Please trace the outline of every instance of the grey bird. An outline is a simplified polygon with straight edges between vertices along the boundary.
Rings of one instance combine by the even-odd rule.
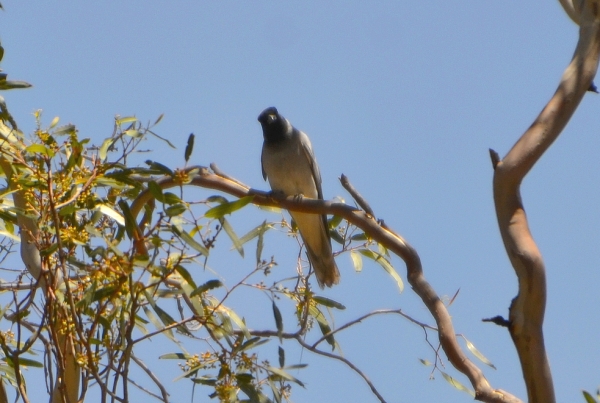
[[[315,199],[323,199],[320,171],[315,158],[310,140],[306,134],[293,127],[288,120],[281,116],[275,107],[269,107],[259,115],[258,120],[262,127],[264,140],[261,158],[263,178],[268,180],[272,190],[290,196],[300,195]],[[320,287],[331,286],[339,283],[340,274],[332,253],[331,243],[328,230],[327,219],[325,215],[310,214],[290,211],[290,215],[296,223],[301,236],[305,244],[309,260],[313,267]]]

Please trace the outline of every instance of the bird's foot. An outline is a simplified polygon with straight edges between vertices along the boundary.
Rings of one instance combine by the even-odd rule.
[[[272,201],[277,202],[286,197],[285,193],[283,191],[277,190],[270,190],[272,191],[268,192],[268,196]]]

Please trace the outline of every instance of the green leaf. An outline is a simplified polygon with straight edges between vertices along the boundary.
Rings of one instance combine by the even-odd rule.
[[[129,123],[137,122],[138,120],[137,118],[133,116],[128,116],[130,117],[125,117],[116,119],[116,123],[117,125],[121,125]]]
[[[244,320],[239,317],[236,312],[222,305],[221,304],[221,308],[230,318],[240,329],[243,333],[247,340],[251,338],[251,336],[245,324]]]
[[[150,294],[145,290],[146,299],[154,311],[158,316],[161,321],[165,326],[169,326],[177,323],[167,312],[157,305]],[[180,325],[176,327],[180,332],[189,336],[193,336],[184,325]]]
[[[261,228],[258,233],[258,237],[256,251],[256,261],[258,265],[261,261],[261,257],[263,248],[264,238],[264,234],[268,228],[267,227],[266,219],[261,226]]]
[[[227,214],[230,214],[237,210],[241,209],[253,200],[254,196],[246,196],[236,201],[223,203],[218,206],[214,207],[210,209],[205,213],[205,217],[212,218],[220,218]]]
[[[63,135],[68,135],[72,134],[76,132],[76,126],[72,124],[67,124],[56,129],[52,134],[58,136]]]
[[[209,290],[223,286],[223,283],[219,280],[210,280],[205,283],[194,290],[190,295],[190,297],[193,297],[201,294]]]
[[[164,209],[165,214],[170,217],[175,217],[180,215],[187,211],[187,206],[186,206],[182,204],[177,204]]]
[[[124,132],[125,135],[135,138],[139,138],[143,136],[143,135],[139,130],[135,129],[129,129]]]
[[[19,357],[19,366],[31,367],[40,368],[44,368],[44,365],[40,362],[29,359],[23,358],[24,357]],[[14,362],[11,357],[3,357],[2,360],[6,362],[10,366],[14,368]]]
[[[382,266],[392,277],[396,282],[398,286],[400,292],[402,292],[404,288],[404,284],[403,281],[391,264],[383,255],[374,252],[368,249],[360,249],[359,251],[362,255],[367,257],[373,260]]]
[[[377,243],[378,250],[380,255],[389,257],[390,256],[389,252],[386,247],[382,244],[381,243]]]
[[[76,143],[74,140],[71,145],[72,150],[65,168],[70,171],[73,167],[82,165],[81,164],[82,159],[81,155],[83,150],[83,146],[79,143]]]
[[[199,377],[191,379],[192,382],[207,386],[212,386],[216,385],[217,381],[217,379],[204,376],[200,377]]]
[[[98,154],[99,158],[103,161],[107,159],[108,150],[111,146],[113,143],[115,139],[111,138],[106,138],[103,142],[99,149]]]
[[[281,313],[274,300],[272,302],[272,307],[277,330],[280,343],[282,342],[282,336],[284,328],[283,321]]]
[[[109,206],[104,204],[100,204],[96,209],[96,210],[105,215],[111,218],[121,226],[125,226],[125,220],[123,216],[115,210],[113,209]]]
[[[129,239],[134,239],[134,235],[137,230],[137,224],[129,208],[129,206],[125,200],[119,200],[118,204],[122,211],[125,223],[125,228]]]
[[[296,383],[301,386],[304,387],[304,385],[301,381],[289,374],[285,371],[282,369],[270,366],[266,369],[270,372],[286,380]]]
[[[267,224],[265,220],[264,222],[254,228],[247,233],[238,240],[240,240],[240,244],[243,245],[258,236],[262,233],[264,234],[264,232],[273,228],[272,224]]]
[[[464,341],[465,340],[467,348],[468,348],[470,352],[482,362],[487,365],[495,369],[497,369],[496,368],[491,361],[490,361],[479,351],[477,349],[470,341],[463,336]]]
[[[235,232],[227,220],[224,217],[219,219],[221,226],[232,241],[234,247],[243,258],[244,256],[244,252],[241,241],[240,240]]]
[[[163,192],[161,187],[154,181],[150,181],[148,184],[148,189],[152,195],[156,200],[160,202],[164,202]]]
[[[282,393],[279,389],[275,384],[272,379],[268,378],[267,380],[273,394],[274,400],[275,398],[275,403],[281,403],[282,401]]]
[[[33,144],[25,148],[25,152],[26,151],[32,154],[41,154],[45,155],[49,157],[53,157],[55,155],[54,151],[53,151],[44,145],[40,144]]]
[[[167,353],[169,354],[165,354],[158,357],[160,359],[175,359],[186,360],[190,357],[188,355],[181,353]]]
[[[440,371],[445,379],[449,383],[457,389],[461,391],[465,392],[469,394],[473,397],[475,397],[475,393],[471,390],[463,385],[455,379],[448,374],[442,371]]]
[[[173,171],[169,168],[164,165],[157,162],[155,162],[151,160],[146,160],[145,162],[148,166],[149,164],[150,169],[156,170],[160,172],[165,175],[172,176],[174,175]]]
[[[53,243],[48,247],[39,251],[40,255],[40,256],[45,257],[50,255],[55,252],[58,248],[58,243]]]
[[[352,235],[350,239],[353,241],[364,241],[368,239],[367,235],[364,233],[360,233],[358,234]]]
[[[159,116],[154,123],[153,126],[158,124],[162,119],[164,117],[164,113],[160,115]]]
[[[586,403],[597,403],[593,396],[586,391],[582,391],[583,395],[586,401]]]
[[[309,314],[316,319],[318,324],[321,331],[324,336],[330,333],[332,330],[328,322],[323,314],[320,309],[314,306],[309,306]],[[336,344],[334,336],[331,334],[324,339],[332,346],[332,350],[335,349],[335,344]]]
[[[55,127],[58,123],[60,119],[57,115],[56,117],[54,117],[50,124],[49,129],[51,129]]]
[[[184,203],[178,196],[171,192],[165,192],[163,196],[164,200],[164,203],[169,205],[182,204]]]
[[[236,353],[239,352],[251,349],[252,348],[257,347],[266,343],[269,342],[269,339],[263,338],[256,336],[257,337],[253,337],[245,342],[236,349],[235,350]]]
[[[236,373],[235,376],[236,380],[240,386],[243,385],[248,385],[254,378],[253,374],[247,373]],[[258,394],[256,390],[253,390],[255,391],[251,392],[254,395]],[[242,387],[242,391],[248,395],[248,391],[247,393]]]
[[[209,250],[205,247],[194,240],[192,236],[187,233],[186,231],[175,226],[171,226],[171,230],[183,240],[187,245],[191,247],[198,252],[207,257],[209,254]]]
[[[92,298],[92,302],[98,301],[103,299],[112,295],[118,290],[122,287],[119,283],[118,285],[109,285],[101,288],[95,291]]]
[[[67,205],[59,210],[59,216],[63,217],[68,216],[77,211],[78,209],[76,205],[72,203],[68,205]]]
[[[83,309],[88,307],[92,302],[94,294],[96,289],[97,283],[95,280],[86,290],[82,298],[76,303],[76,307],[80,309]]]
[[[2,217],[4,220],[4,226],[7,232],[16,237],[15,232],[14,225],[12,221],[7,220]]]
[[[361,272],[363,267],[363,265],[362,258],[360,254],[354,250],[351,250],[350,253],[354,268],[356,272]]]
[[[285,350],[280,346],[278,346],[278,355],[280,367],[283,368],[285,365]]]
[[[331,228],[336,228],[341,222],[343,218],[340,216],[336,216],[334,215],[328,222],[328,227]]]
[[[194,289],[198,288],[197,287],[193,279],[188,270],[181,266],[182,265],[177,265],[176,264],[175,269],[184,280]]]
[[[285,367],[285,369],[302,369],[307,367],[309,365],[307,364],[293,364],[295,365],[290,365]]]
[[[28,88],[32,87],[32,85],[28,83],[23,81],[12,80],[8,80],[4,79],[0,79],[0,90],[20,89],[24,88]]]
[[[193,151],[195,134],[191,133],[188,138],[187,145],[185,151],[185,155],[184,155],[186,164],[188,162],[191,155]]]
[[[315,302],[319,304],[327,307],[334,308],[342,310],[345,310],[346,308],[344,305],[338,302],[325,297],[319,296],[313,296],[312,298]]]
[[[329,232],[330,238],[341,245],[343,245],[345,244],[345,240],[344,239],[337,230],[332,228],[333,229],[329,229]]]
[[[8,237],[14,241],[20,242],[20,237],[12,233],[6,231],[0,230],[0,235]]]
[[[207,198],[206,201],[212,203],[216,202],[220,204],[225,203],[229,202],[228,201],[225,197],[218,195],[214,195]]]

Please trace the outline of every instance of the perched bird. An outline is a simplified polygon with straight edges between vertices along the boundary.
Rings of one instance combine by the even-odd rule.
[[[269,107],[259,115],[258,120],[262,127],[264,140],[261,158],[263,178],[268,180],[272,190],[290,196],[300,195],[315,199],[323,199],[320,171],[316,161],[310,141],[307,135],[293,127],[288,120],[281,116],[275,107]],[[321,288],[338,284],[340,276],[332,251],[326,216],[322,215],[295,212],[289,211],[296,224],[305,244],[309,260],[313,267],[319,284]]]

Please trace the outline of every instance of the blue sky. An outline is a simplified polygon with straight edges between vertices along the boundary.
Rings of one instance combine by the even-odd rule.
[[[10,78],[30,81],[35,88],[2,93],[11,111],[26,133],[34,128],[33,110],[42,109],[47,125],[55,115],[78,126],[81,135],[98,144],[112,133],[114,115],[135,115],[147,122],[166,114],[157,131],[180,147],[175,152],[152,140],[147,145],[156,152],[145,156],[175,167],[184,166],[183,151],[188,134],[196,133],[195,164],[217,163],[220,168],[253,187],[267,189],[260,170],[261,129],[255,117],[267,106],[276,106],[285,117],[310,136],[321,168],[325,198],[348,198],[337,179],[344,172],[382,218],[420,252],[426,276],[440,295],[451,297],[460,287],[460,294],[450,309],[457,332],[465,334],[498,368],[483,370],[491,384],[526,399],[517,357],[507,332],[479,319],[504,314],[516,292],[516,279],[502,247],[492,204],[492,173],[488,147],[504,155],[529,125],[552,94],[577,42],[577,29],[556,2],[490,2],[470,0],[459,2],[358,1],[304,2],[148,2],[4,1],[0,18],[0,38],[6,51],[1,67]],[[582,401],[580,389],[594,390],[600,383],[598,364],[600,256],[598,158],[600,97],[588,93],[568,127],[523,183],[522,194],[533,233],[544,256],[548,274],[548,300],[545,327],[547,346],[559,402]],[[417,360],[434,358],[419,328],[396,317],[376,317],[338,336],[345,356],[362,368],[389,402],[438,401],[471,402],[471,397],[450,387],[438,373],[434,382],[429,380],[430,369]],[[376,265],[367,265],[361,273],[355,273],[348,255],[339,256],[342,284],[322,293],[345,304],[349,308],[336,316],[338,324],[377,308],[401,308],[418,319],[432,323],[427,311],[408,287],[400,296],[390,278]],[[377,401],[365,384],[343,365],[299,352],[293,360],[309,363],[309,368],[295,375],[307,383],[308,389],[294,388],[294,402]],[[282,234],[272,234],[265,254],[276,254],[282,270],[292,270],[297,246]],[[192,390],[187,382],[171,383],[178,370],[175,363],[162,361],[159,370],[176,401],[188,401]],[[240,234],[265,219],[278,219],[254,208],[238,221]],[[270,315],[270,306],[259,300],[246,314],[250,318]],[[171,346],[158,338],[148,348],[150,352]],[[207,401],[205,390],[198,389],[195,401]],[[404,264],[396,258],[395,265],[405,278]],[[466,384],[466,379],[448,367],[447,371]]]

